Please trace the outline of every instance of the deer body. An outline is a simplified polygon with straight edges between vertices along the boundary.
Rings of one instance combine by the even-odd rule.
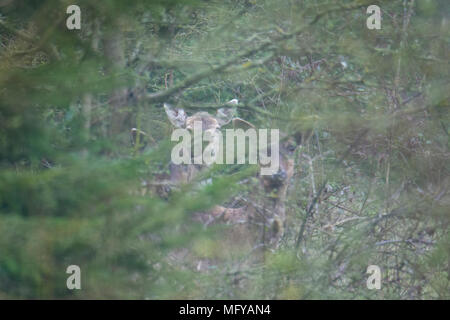
[[[274,175],[260,176],[257,188],[259,192],[254,199],[247,199],[244,205],[238,208],[229,208],[217,205],[208,211],[195,214],[193,218],[206,226],[216,223],[224,223],[231,226],[227,231],[228,235],[222,243],[224,252],[234,248],[251,252],[261,252],[268,248],[276,248],[283,234],[286,217],[286,211],[285,204],[289,182],[294,172],[293,149],[283,143],[280,147],[280,159],[279,170]],[[195,122],[201,122],[201,128],[203,132],[209,131],[212,136],[219,131],[221,127],[232,121],[249,126],[253,126],[243,120],[233,117],[233,110],[229,108],[223,108],[218,110],[215,116],[205,112],[199,112],[189,117],[183,109],[172,108],[169,104],[164,104],[165,111],[171,123],[177,128],[193,129]],[[169,167],[169,173],[160,178],[170,185],[174,186],[188,183],[194,179],[200,171],[207,169],[207,164],[177,164],[171,163]],[[196,268],[200,270],[209,264],[200,259]],[[229,102],[230,106],[238,104],[238,100],[234,99]]]

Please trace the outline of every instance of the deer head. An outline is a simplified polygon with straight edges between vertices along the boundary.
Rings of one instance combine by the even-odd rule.
[[[186,112],[184,109],[172,107],[169,103],[164,103],[164,108],[169,120],[174,127],[178,129],[184,129],[194,133],[194,154],[191,153],[192,162],[196,165],[189,165],[177,163],[177,161],[173,161],[170,165],[171,178],[172,182],[189,182],[198,171],[203,169],[208,166],[208,163],[203,163],[202,154],[195,155],[196,144],[203,144],[202,139],[198,140],[195,140],[195,132],[200,130],[200,135],[209,135],[210,139],[216,143],[215,146],[219,145],[221,137],[220,130],[221,127],[229,123],[234,119],[235,110],[231,107],[238,105],[238,99],[233,99],[227,103],[230,107],[218,109],[215,115],[212,115],[207,112],[198,112],[190,116]],[[187,155],[183,159],[187,158],[189,163],[191,163],[189,156]]]

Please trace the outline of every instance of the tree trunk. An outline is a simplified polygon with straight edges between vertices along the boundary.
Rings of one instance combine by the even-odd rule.
[[[108,60],[108,64],[106,70],[109,74],[116,72],[125,68],[126,62],[123,45],[123,41],[121,33],[117,31],[116,27],[112,27],[106,31],[104,42],[104,52],[105,56]],[[124,124],[126,115],[123,109],[126,101],[127,92],[126,88],[119,86],[112,91],[110,99],[110,103],[112,110],[110,124],[108,132],[111,137],[116,137],[125,131]]]

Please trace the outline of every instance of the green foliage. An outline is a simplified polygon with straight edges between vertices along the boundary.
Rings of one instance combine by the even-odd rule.
[[[448,0],[382,1],[382,30],[368,30],[365,26],[367,1],[196,1],[77,1],[82,11],[82,30],[66,29],[66,1],[0,1],[0,298],[67,299],[143,298],[156,299],[172,298],[371,299],[444,299],[449,297],[449,125]],[[211,110],[233,98],[239,98],[238,115],[261,128],[279,128],[284,138],[303,136],[302,145],[295,157],[296,166],[285,205],[287,217],[280,246],[257,260],[236,237],[237,248],[226,248],[234,227],[222,223],[206,227],[194,219],[196,214],[224,204],[233,205],[270,198],[271,194],[258,192],[257,166],[215,166],[163,197],[149,189],[170,171],[171,129],[161,104],[165,101],[187,109],[188,113]],[[383,271],[382,291],[368,291],[366,269],[369,264],[379,265]],[[67,290],[65,269],[73,263],[82,269],[82,290]],[[138,145],[131,144],[130,129],[134,127],[145,132]],[[206,271],[199,271],[199,260],[208,266]]]

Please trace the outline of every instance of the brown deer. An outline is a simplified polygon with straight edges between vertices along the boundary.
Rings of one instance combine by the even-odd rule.
[[[225,223],[231,226],[227,229],[229,236],[222,244],[229,249],[233,247],[240,249],[247,249],[252,253],[263,252],[267,249],[277,248],[283,235],[286,218],[286,209],[285,204],[289,183],[294,171],[294,155],[296,148],[300,143],[301,136],[296,135],[282,140],[279,147],[280,154],[279,159],[279,168],[277,172],[271,175],[260,176],[257,187],[258,191],[254,198],[240,199],[245,203],[237,208],[233,208],[217,205],[206,212],[202,212],[194,215],[194,219],[201,222],[206,226],[215,223]],[[200,122],[202,131],[209,132],[213,135],[219,132],[220,128],[231,122],[235,128],[254,128],[254,126],[246,121],[236,117],[232,107],[238,104],[237,98],[228,102],[229,108],[219,108],[214,116],[206,112],[198,112],[189,117],[183,109],[173,107],[168,104],[164,104],[164,108],[169,120],[174,127],[192,130],[195,122]],[[168,174],[163,175],[158,178],[159,184],[156,192],[161,196],[165,197],[172,187],[188,183],[200,172],[207,169],[209,165],[201,164],[178,164],[170,163]],[[197,269],[202,271],[203,260],[197,263]],[[253,256],[261,256],[259,253]]]

